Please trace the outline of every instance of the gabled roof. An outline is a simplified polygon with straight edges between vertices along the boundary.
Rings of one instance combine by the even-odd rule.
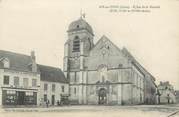
[[[8,58],[6,59],[8,59],[10,63],[10,67],[9,69],[24,71],[31,71],[30,67],[29,66],[32,62],[32,61],[31,57],[26,55],[12,52],[1,50],[0,51],[0,62],[4,59]],[[2,64],[0,64],[0,68],[3,68]]]
[[[129,58],[132,62],[134,64],[145,74],[148,73],[146,74],[150,75],[150,76],[154,82],[155,80],[155,78],[142,66],[131,54],[125,47],[122,49],[123,54]],[[155,85],[156,85],[156,84],[155,83]]]
[[[60,68],[53,67],[49,66],[41,65],[38,64],[38,69],[40,70],[41,76],[41,81],[56,82],[64,83],[68,83],[67,79],[65,77],[64,73],[62,72]]]
[[[104,35],[97,41],[97,42],[91,50],[90,52],[91,52],[100,45],[101,42],[107,42],[107,41],[113,45],[118,52],[122,51],[120,49],[119,47],[118,49],[118,45],[117,47],[112,41],[111,42],[109,38]]]
[[[31,56],[26,55],[12,52],[1,50],[0,51],[0,63],[5,59],[8,59],[10,63],[10,65],[9,69],[17,70],[19,71],[23,71],[32,72],[31,68],[32,60]],[[41,80],[43,81],[56,82],[67,83],[67,81],[64,74],[63,73],[60,68],[58,68],[42,65],[37,65],[38,69],[38,73],[39,71],[41,75]],[[5,67],[1,64],[0,64],[0,68],[4,68]]]
[[[96,47],[97,49],[97,47],[100,43],[101,41],[106,40],[110,42],[110,44],[111,42],[113,46],[120,52],[122,52],[122,55],[130,60],[131,60],[132,64],[134,64],[140,71],[143,75],[144,75],[148,74],[153,82],[155,81],[155,78],[141,65],[132,55],[126,48],[123,48],[122,50],[112,42],[109,40],[111,39],[109,39],[104,35],[100,38],[101,39],[97,41],[97,42],[90,52],[92,52]],[[154,82],[155,86],[156,86],[156,85]]]

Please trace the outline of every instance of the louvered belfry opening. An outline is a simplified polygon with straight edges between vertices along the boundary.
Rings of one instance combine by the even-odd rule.
[[[77,35],[73,41],[73,52],[79,52],[80,50],[80,40],[78,36]]]

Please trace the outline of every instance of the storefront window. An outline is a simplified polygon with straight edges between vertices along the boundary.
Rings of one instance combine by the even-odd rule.
[[[33,92],[26,92],[26,96],[33,96]]]
[[[24,103],[27,105],[31,105],[36,104],[36,94],[38,93],[34,92],[26,92]]]
[[[6,105],[12,105],[16,104],[16,100],[17,100],[16,96],[16,92],[15,91],[7,90],[8,91],[4,90],[3,91],[3,95],[2,93],[3,99],[3,104]]]
[[[7,90],[7,94],[16,94],[16,91],[14,90]]]
[[[2,95],[3,106],[4,105],[36,105],[37,103],[36,104],[37,100],[37,92],[29,92],[31,91],[27,92],[22,91],[8,90],[3,90]]]

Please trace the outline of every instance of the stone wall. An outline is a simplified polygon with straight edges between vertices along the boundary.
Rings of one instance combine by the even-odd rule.
[[[157,91],[156,93],[157,89],[157,85],[156,87],[155,84],[150,75],[146,75],[145,77],[144,84],[144,97],[145,95],[144,99],[144,103],[147,104],[155,104],[156,102],[156,95]]]
[[[136,71],[129,68],[128,69],[118,68],[120,69],[115,69],[107,70],[106,75],[104,81],[102,79],[100,71],[87,71],[83,73],[83,79],[82,83],[84,83],[87,88],[86,87],[86,91],[83,91],[83,92],[86,97],[86,99],[85,99],[87,104],[98,104],[98,92],[99,88],[106,88],[108,92],[107,96],[108,98],[108,104],[125,104],[123,105],[130,104],[139,104],[144,103],[144,86],[143,81],[144,83],[144,77]],[[70,75],[71,79],[70,83],[71,82],[70,90],[71,98],[72,102],[77,103],[79,102],[79,86],[81,86],[79,80],[78,81],[79,76],[79,72],[71,72]],[[74,88],[76,88],[76,94],[74,94]],[[76,78],[73,77],[77,76],[76,77]],[[73,80],[76,79],[76,81]]]

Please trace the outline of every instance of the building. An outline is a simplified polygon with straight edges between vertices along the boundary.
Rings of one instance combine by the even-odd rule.
[[[177,90],[175,91],[176,103],[179,103],[179,90]]]
[[[40,92],[39,94],[40,88],[40,74],[37,70],[37,64],[36,64],[34,52],[31,53],[31,56],[9,52],[0,50],[0,88],[1,86],[0,93],[0,105],[37,105],[39,104]]]
[[[160,84],[158,86],[158,103],[161,104],[165,104],[176,103],[176,96],[175,98],[176,92],[174,90],[173,86],[167,81],[168,82],[160,82]]]
[[[38,67],[40,71],[41,80],[40,85],[40,89],[41,105],[47,104],[46,103],[46,101],[49,100],[51,106],[52,105],[57,105],[60,101],[61,103],[61,98],[64,96],[68,96],[69,88],[68,82],[63,73],[61,70],[61,69],[53,67],[46,66],[42,65],[38,65]]]
[[[64,97],[69,96],[70,102],[72,104],[104,104],[108,105],[145,104],[154,104],[156,99],[156,91],[157,87],[155,84],[155,78],[138,62],[126,48],[121,49],[119,48],[105,36],[102,36],[95,45],[93,41],[94,35],[92,27],[82,18],[72,22],[69,26],[67,33],[68,33],[68,38],[64,46],[64,65],[63,69],[64,73],[58,68],[42,65],[37,64],[35,58],[35,53],[32,51],[30,56],[11,52],[5,51],[0,50],[0,87],[1,85],[0,94],[0,105],[44,105],[48,100],[50,105],[57,105]]]
[[[144,104],[142,103],[153,104],[155,101],[156,87],[155,82],[155,78],[145,69],[138,63],[134,57],[130,54],[126,48],[120,49],[105,36],[102,36],[95,45],[93,41],[94,35],[92,27],[82,18],[72,22],[69,26],[67,31],[68,35],[68,39],[64,45],[64,73],[69,81],[70,83],[70,97],[71,103],[76,104],[108,104],[106,105],[115,104],[121,105],[126,104]]]
[[[179,90],[176,90],[175,93],[176,103],[179,103]]]
[[[1,86],[0,93],[0,105],[6,106],[7,105],[40,105],[45,104],[48,99],[50,101],[49,105],[56,105],[59,100],[59,103],[64,95],[68,95],[68,89],[69,89],[67,80],[64,75],[60,68],[58,68],[47,66],[37,64],[35,60],[35,53],[31,51],[31,56],[15,53],[7,51],[0,50],[0,88]]]

